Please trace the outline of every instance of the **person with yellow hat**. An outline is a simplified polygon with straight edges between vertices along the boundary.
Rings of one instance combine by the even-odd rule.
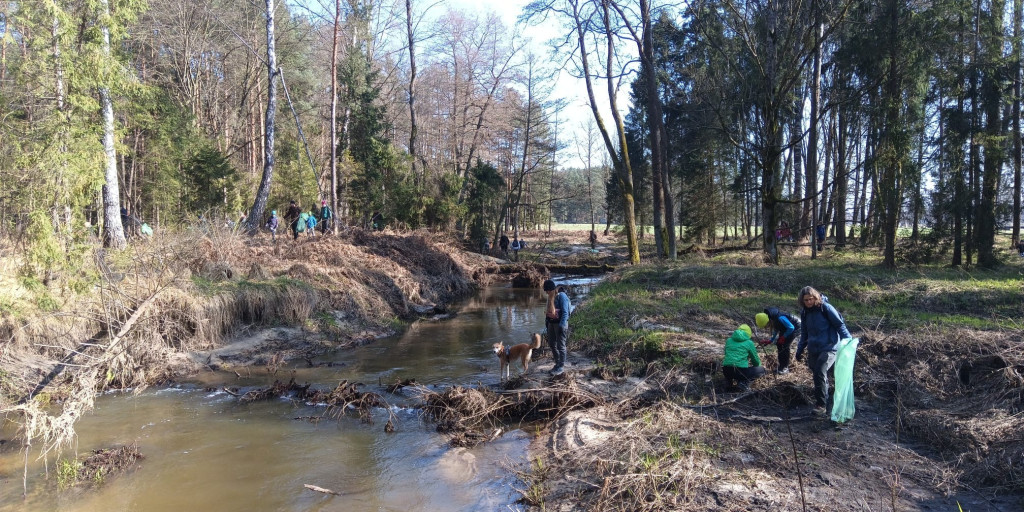
[[[791,354],[791,345],[799,333],[800,320],[796,317],[769,306],[755,316],[755,323],[760,330],[770,326],[771,338],[765,343],[777,346],[778,362],[776,373],[782,375],[789,373],[789,366]]]
[[[765,371],[758,356],[756,347],[751,338],[753,330],[746,324],[741,324],[725,342],[722,370],[727,382],[727,388],[733,389],[734,381],[740,391],[746,391],[749,387],[749,383],[764,375]]]

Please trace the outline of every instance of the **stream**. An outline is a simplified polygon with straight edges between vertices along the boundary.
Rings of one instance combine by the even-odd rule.
[[[136,396],[116,392],[98,397],[94,409],[77,424],[79,454],[136,442],[144,458],[128,473],[114,476],[100,485],[81,485],[63,492],[57,489],[55,463],[51,458],[47,482],[43,465],[33,454],[28,469],[28,497],[21,497],[25,455],[10,442],[0,446],[0,511],[170,511],[193,510],[244,511],[435,511],[522,510],[515,487],[521,486],[511,468],[525,466],[532,435],[513,424],[501,439],[472,448],[452,448],[415,407],[417,393],[387,393],[382,386],[407,378],[438,392],[451,385],[496,385],[499,365],[490,345],[495,342],[527,343],[531,332],[542,331],[545,296],[541,291],[491,286],[452,308],[456,316],[441,320],[419,320],[402,334],[323,356],[316,361],[327,365],[311,367],[303,360],[281,368],[275,376],[258,366],[241,380],[234,372],[207,372],[175,387],[150,389]],[[354,413],[339,418],[325,416],[325,409],[283,398],[246,404],[221,389],[229,385],[243,392],[293,376],[299,384],[312,383],[314,388],[332,388],[344,379],[365,384],[360,390],[376,392],[392,405],[396,431],[384,433],[390,411],[376,410],[370,423],[359,420]],[[336,491],[338,496],[307,490],[305,483]],[[0,439],[11,439],[15,434],[9,423],[0,433]],[[547,349],[539,364],[551,363]],[[578,288],[587,289],[590,281],[577,281]]]

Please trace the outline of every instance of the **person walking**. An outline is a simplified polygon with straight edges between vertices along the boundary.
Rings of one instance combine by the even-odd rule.
[[[502,252],[505,259],[508,259],[508,253],[510,241],[506,234],[503,232],[499,240],[499,247]]]
[[[510,247],[513,253],[512,261],[518,261],[518,253],[521,247],[521,245],[517,235],[514,235]]]
[[[545,322],[548,343],[554,360],[554,366],[550,373],[554,376],[563,375],[567,351],[567,346],[569,331],[568,322],[571,311],[571,303],[565,291],[556,286],[553,280],[548,279],[544,281],[542,288],[547,294],[547,304],[545,310]]]
[[[823,244],[825,240],[826,236],[826,228],[824,224],[820,224],[816,227],[817,249],[819,252],[823,250]]]
[[[320,223],[322,227],[322,233],[326,234],[328,230],[332,225],[334,216],[332,211],[326,200],[321,200],[320,217]]]
[[[762,366],[756,347],[752,339],[752,332],[748,324],[741,324],[725,342],[722,369],[727,385],[727,390],[734,389],[741,391],[748,391],[750,383],[765,374],[765,370]]]
[[[284,220],[289,226],[293,233],[293,239],[297,241],[299,232],[303,230],[305,226],[302,226],[302,229],[299,229],[299,222],[302,212],[295,200],[292,200],[284,216]]]
[[[276,242],[276,232],[279,226],[279,219],[277,216],[276,210],[271,211],[271,215],[266,224],[267,229],[271,232],[272,238],[272,242]]]
[[[309,237],[314,238],[315,236],[315,230],[317,223],[317,216],[312,209],[306,213],[306,230]]]
[[[783,312],[773,307],[764,308],[763,312],[755,315],[755,323],[759,329],[770,328],[770,338],[766,343],[777,346],[778,360],[778,366],[775,374],[783,375],[790,372],[789,368],[792,342],[796,339],[799,333],[800,320],[791,314]]]
[[[589,241],[591,248],[591,250],[596,250],[596,245],[598,238],[597,233],[593,230],[591,230],[589,234]]]
[[[832,398],[829,392],[828,373],[835,363],[837,347],[839,340],[852,337],[841,314],[828,302],[827,297],[812,287],[807,286],[799,291],[798,300],[801,309],[800,318],[800,339],[796,354],[796,361],[803,361],[804,350],[808,350],[807,364],[813,376],[815,404],[817,408],[823,408],[826,416],[831,414]]]

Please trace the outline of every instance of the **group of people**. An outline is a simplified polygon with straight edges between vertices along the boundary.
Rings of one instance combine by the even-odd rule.
[[[334,217],[332,210],[325,200],[321,201],[320,209],[311,209],[307,211],[303,211],[296,201],[292,199],[284,216],[284,220],[292,231],[294,240],[299,239],[299,233],[307,233],[309,237],[315,236],[316,227],[320,225],[322,233],[326,233],[331,227]],[[272,235],[272,240],[276,242],[276,233],[280,226],[280,221],[276,210],[272,210],[270,216],[265,225]]]
[[[755,315],[755,324],[760,329],[769,329],[770,338],[757,340],[761,345],[776,345],[778,354],[778,366],[775,373],[782,375],[789,372],[791,345],[799,334],[799,340],[795,357],[798,362],[805,361],[813,376],[815,405],[824,409],[826,415],[831,413],[832,399],[829,393],[829,372],[834,365],[840,340],[852,337],[842,316],[828,301],[827,297],[809,285],[800,290],[798,297],[799,317],[770,306]],[[748,389],[751,382],[765,375],[765,370],[759,357],[752,330],[746,323],[735,330],[725,344],[722,371],[730,388],[744,390]]]
[[[763,346],[773,345],[777,348],[778,365],[774,373],[784,375],[790,372],[792,344],[799,338],[796,349],[795,361],[806,363],[813,376],[815,406],[828,415],[832,413],[833,398],[830,392],[829,374],[835,364],[840,341],[852,337],[840,312],[829,303],[827,297],[814,288],[806,285],[798,294],[799,316],[769,306],[755,315],[755,324],[759,330],[767,330],[768,337],[759,337],[756,345],[753,331],[748,324],[741,324],[725,342],[722,370],[729,389],[745,391],[749,389],[750,383],[766,374],[758,353],[757,343]],[[543,282],[542,289],[547,295],[545,322],[548,343],[553,355],[554,365],[550,373],[555,376],[564,373],[569,333],[568,320],[573,308],[564,287],[558,286],[550,279]]]
[[[775,230],[776,241],[785,241],[794,242],[792,231],[787,221],[781,221],[779,227]]]
[[[782,221],[779,226],[775,231],[775,237],[777,241],[786,241],[793,242],[794,238],[792,230],[787,221]],[[819,252],[823,250],[823,246],[826,236],[826,228],[825,224],[818,224],[815,229],[816,248]]]
[[[512,251],[511,261],[518,261],[518,255],[520,250],[525,249],[526,245],[525,240],[519,239],[518,235],[514,233],[512,240],[510,241],[506,234],[502,233],[502,234],[499,240],[499,247],[503,255],[507,259],[509,259],[509,251]],[[488,251],[489,249],[489,243],[488,245]]]

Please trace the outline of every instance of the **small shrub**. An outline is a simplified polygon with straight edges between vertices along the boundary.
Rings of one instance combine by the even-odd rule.
[[[58,486],[62,491],[73,486],[78,482],[80,470],[83,466],[78,460],[62,458],[57,461],[57,480]]]

